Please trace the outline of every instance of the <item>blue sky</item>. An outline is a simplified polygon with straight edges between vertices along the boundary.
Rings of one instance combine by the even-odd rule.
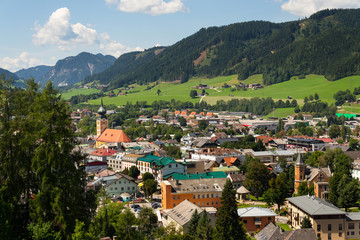
[[[54,65],[57,60],[70,56],[74,56],[82,52],[109,54],[117,57],[126,52],[150,48],[156,45],[168,46],[196,32],[203,27],[228,25],[232,23],[256,20],[263,20],[275,22],[281,22],[300,19],[306,17],[319,10],[327,8],[360,8],[360,0],[32,0],[0,0],[0,7],[2,36],[0,40],[0,67],[14,72],[21,69],[41,65]]]

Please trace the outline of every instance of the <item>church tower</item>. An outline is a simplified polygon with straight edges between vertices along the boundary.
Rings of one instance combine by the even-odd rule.
[[[304,162],[300,153],[298,153],[298,156],[294,166],[295,176],[294,187],[294,191],[297,195],[298,191],[298,187],[300,184],[300,183],[305,181],[306,180],[305,177],[306,166]]]
[[[99,116],[98,116],[96,121],[97,135],[97,139],[101,134],[108,126],[108,120],[106,116],[106,109],[104,108],[102,98],[101,100],[101,105],[98,111]]]

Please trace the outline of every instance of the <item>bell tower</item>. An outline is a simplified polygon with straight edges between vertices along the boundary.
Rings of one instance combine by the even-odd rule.
[[[103,101],[101,98],[101,105],[98,111],[99,116],[98,116],[96,121],[97,137],[98,138],[101,134],[108,126],[108,120],[106,116],[106,110],[103,105]]]
[[[302,181],[303,182],[306,181],[305,176],[306,166],[304,162],[300,153],[298,153],[298,156],[294,166],[295,169],[294,170],[295,172],[294,191],[297,195],[298,192],[298,187]]]

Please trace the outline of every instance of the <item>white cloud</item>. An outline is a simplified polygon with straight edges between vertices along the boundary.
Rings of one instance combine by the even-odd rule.
[[[111,39],[107,33],[98,34],[96,30],[79,23],[72,24],[70,21],[71,18],[69,8],[61,8],[53,12],[46,23],[41,27],[36,21],[35,26],[36,33],[33,36],[33,43],[36,45],[55,45],[62,50],[72,50],[79,46],[94,46],[98,47],[106,53],[118,57],[124,53],[137,50],[144,50],[139,47],[134,48],[128,47],[116,41]],[[112,3],[118,0],[105,0],[109,3]]]
[[[287,0],[287,1],[283,3],[281,7],[283,11],[289,12],[292,14],[299,16],[307,17],[316,12],[320,10],[326,9],[343,8],[359,8],[360,6],[360,1],[358,0]]]
[[[27,52],[22,52],[20,55],[14,58],[6,57],[2,59],[0,59],[0,67],[8,70],[13,72],[23,68],[27,68],[36,66],[42,64],[42,63],[39,59],[28,56],[31,55]]]
[[[101,34],[101,42],[99,46],[101,50],[103,50],[104,53],[112,55],[116,57],[118,57],[122,54],[127,52],[136,51],[143,51],[143,49],[139,47],[134,48],[128,47],[116,41],[112,40],[108,34],[104,33],[105,34]]]
[[[49,44],[56,45],[63,50],[67,50],[74,49],[79,44],[83,44],[92,45],[96,40],[98,34],[94,29],[86,27],[80,23],[72,24],[70,22],[70,12],[68,8],[60,8],[52,13],[47,22],[44,26],[41,26],[37,23],[35,23],[35,30],[37,31],[33,36],[33,43],[36,45],[45,45]]]
[[[163,0],[105,0],[107,4],[112,4],[117,5],[117,9],[121,11],[128,12],[139,12],[152,15],[157,15],[174,13],[179,12],[187,12],[188,10],[183,3],[182,0],[171,0],[167,1]]]

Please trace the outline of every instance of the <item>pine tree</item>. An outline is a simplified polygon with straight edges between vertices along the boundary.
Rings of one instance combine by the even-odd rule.
[[[197,209],[195,209],[195,210],[192,214],[191,218],[185,230],[186,233],[190,233],[192,234],[196,233],[196,231],[199,220],[200,217],[197,211]]]
[[[222,206],[218,209],[218,215],[215,226],[213,232],[213,238],[219,240],[229,240],[227,239],[234,240],[239,240],[246,239],[246,230],[243,224],[240,220],[237,211],[237,207],[235,195],[236,193],[230,180],[227,179],[222,193],[221,202]]]
[[[212,230],[208,220],[206,211],[204,210],[200,215],[200,220],[199,218],[198,224],[196,230],[196,238],[194,239],[201,240],[211,240]]]
[[[306,216],[303,220],[301,225],[301,229],[302,227],[303,229],[306,228],[312,228],[312,225],[310,219]]]

